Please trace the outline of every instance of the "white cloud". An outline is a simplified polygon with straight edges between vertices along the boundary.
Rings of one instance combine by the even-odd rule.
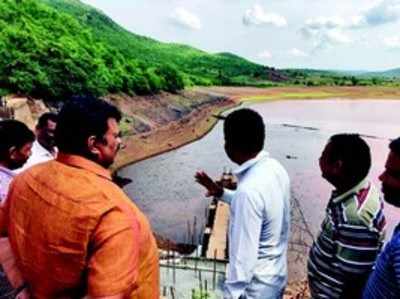
[[[373,6],[359,14],[344,18],[339,16],[323,17],[322,16],[306,20],[305,24],[300,31],[303,37],[314,42],[314,50],[326,48],[338,44],[347,44],[352,42],[352,40],[346,33],[346,31],[355,29],[371,27],[394,22],[400,20],[400,0],[381,0]],[[393,48],[396,43],[396,40],[390,39],[385,39],[385,45],[389,47]]]
[[[262,6],[256,4],[250,9],[246,10],[245,14],[243,17],[243,24],[247,26],[256,25],[256,26],[265,25],[272,25],[278,27],[283,27],[287,26],[287,20],[282,16],[278,14],[274,13],[267,13]]]
[[[341,31],[336,29],[334,29],[327,31],[325,34],[326,41],[330,43],[331,44],[347,44],[352,42],[351,38],[347,36],[344,32]]]
[[[330,17],[319,17],[313,18],[306,20],[305,24],[302,29],[307,34],[312,35],[314,31],[324,30],[341,29],[352,29],[359,28],[365,25],[366,23],[365,17],[361,15],[354,15],[346,19],[341,17],[336,16]]]
[[[385,46],[391,49],[400,49],[400,37],[386,37],[388,38],[384,38],[383,43],[384,41]]]
[[[338,17],[316,17],[318,18],[314,18],[306,20],[306,24],[305,27],[311,30],[319,30],[324,28],[327,29],[332,29],[345,26],[345,22],[342,18]]]
[[[326,17],[321,16],[316,18],[308,19],[302,29],[303,35],[308,36],[315,35],[315,31],[326,29],[353,29],[364,28],[369,26],[371,27],[394,22],[400,20],[400,0],[382,0],[373,6],[357,15],[350,16],[345,18],[336,16]]]
[[[320,30],[317,30],[309,28],[305,26],[300,29],[300,32],[303,37],[303,38],[308,40],[314,38],[319,34]]]
[[[335,45],[352,43],[352,39],[346,34],[345,29],[352,29],[357,28],[364,24],[364,18],[361,16],[354,16],[346,19],[336,16],[332,17],[319,17],[313,18],[306,20],[305,25],[300,29],[300,33],[301,33],[304,39],[313,41],[314,48],[313,51],[324,49],[331,47]]]
[[[366,20],[365,16],[361,15],[358,15],[350,17],[350,21],[348,22],[347,27],[351,29],[355,29],[360,28],[365,26],[367,21]]]
[[[171,17],[172,21],[177,25],[186,29],[195,30],[199,30],[203,27],[202,26],[200,19],[195,15],[184,8],[180,7],[176,8],[172,16]]]
[[[398,21],[400,18],[400,0],[383,0],[373,7],[366,11],[364,16],[368,25],[375,26]]]
[[[296,48],[293,48],[288,52],[290,56],[297,57],[308,57],[309,55],[303,51],[300,50]]]
[[[347,35],[342,31],[338,29],[330,29],[332,30],[328,30],[320,32],[314,39],[314,47],[313,51],[328,49],[338,45],[343,45],[348,44],[353,42],[353,40]]]
[[[268,59],[272,58],[272,54],[268,51],[266,50],[258,54],[258,56],[259,58]]]
[[[314,47],[313,51],[316,52],[314,51],[322,50],[334,47],[334,46],[348,44],[352,42],[352,39],[345,34],[345,33],[338,29],[332,29],[330,30],[323,31],[318,34],[318,35],[314,40]]]
[[[276,67],[303,67],[331,69],[335,68],[366,69],[370,70],[392,68],[400,63],[400,49],[396,50],[397,42],[393,37],[400,37],[400,20],[397,15],[399,0],[268,0],[239,1],[235,0],[170,0],[137,0],[133,1],[119,0],[112,1],[96,0],[84,0],[105,13],[129,31],[163,41],[190,45],[211,53],[230,52],[242,55],[248,59]],[[187,28],[177,22],[172,23],[172,14],[179,6],[197,16],[198,25],[191,26],[202,30],[184,29],[179,30],[175,28]],[[270,23],[263,26],[266,17],[258,17],[272,13],[283,16],[288,26],[279,28]],[[310,57],[296,58],[288,53],[294,47],[305,52]],[[272,58],[261,58],[257,55],[265,49],[270,50]],[[346,38],[340,37],[340,33],[328,33],[329,27],[342,33]],[[352,44],[340,43],[332,44],[333,41],[348,41],[353,40]],[[320,48],[330,50],[325,53],[313,52]],[[307,39],[303,39],[299,32],[300,28]],[[265,42],[273,38],[273,46]],[[253,8],[256,3],[263,9]],[[243,22],[247,22],[251,27],[246,27]],[[245,11],[250,10],[245,19]],[[311,20],[306,27],[306,19]],[[259,28],[253,23],[260,24]],[[324,28],[316,30],[318,26]]]

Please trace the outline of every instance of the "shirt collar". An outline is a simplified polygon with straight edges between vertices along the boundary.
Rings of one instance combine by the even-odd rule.
[[[1,172],[7,175],[7,176],[14,177],[16,176],[15,172],[14,172],[11,170],[2,166],[0,166],[0,172]]]
[[[33,144],[34,150],[38,155],[43,156],[49,156],[54,157],[54,155],[48,150],[40,144],[38,140],[35,140]]]
[[[338,194],[338,192],[336,190],[332,192],[332,194],[331,201],[335,204],[344,201],[353,195],[358,193],[361,189],[363,189],[369,185],[370,184],[368,179],[366,178],[365,177],[362,181],[349,190],[341,194]]]
[[[269,155],[266,151],[262,150],[257,155],[257,156],[247,161],[240,166],[236,169],[235,168],[234,174],[237,176],[242,176],[245,172],[256,164],[261,160],[269,156]]]
[[[84,169],[97,175],[107,179],[112,180],[110,171],[106,169],[97,163],[78,155],[75,155],[63,153],[59,153],[56,159],[57,161],[67,165],[79,168]]]

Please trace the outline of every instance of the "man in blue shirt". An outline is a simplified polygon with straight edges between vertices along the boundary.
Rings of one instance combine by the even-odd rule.
[[[371,275],[369,279],[363,295],[363,299],[383,299],[400,298],[400,224],[395,230],[391,240],[386,245],[383,252],[379,256],[375,266],[375,270]],[[400,207],[400,137],[390,143],[390,152],[385,166],[385,170],[379,178],[382,183],[382,191],[386,202],[397,207]]]
[[[229,264],[225,284],[224,299],[281,299],[287,282],[287,250],[290,219],[290,184],[287,172],[278,161],[270,157],[268,153],[264,151],[265,128],[261,116],[253,110],[247,109],[240,109],[229,114],[224,123],[225,150],[228,157],[240,167],[234,172],[238,179],[238,186],[236,191],[223,189],[211,180],[203,171],[196,174],[196,180],[208,190],[208,195],[217,197],[226,202],[230,205],[229,243]]]

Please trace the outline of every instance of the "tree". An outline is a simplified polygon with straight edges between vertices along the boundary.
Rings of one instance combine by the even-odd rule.
[[[171,65],[162,65],[156,69],[155,73],[164,79],[163,86],[165,90],[174,93],[184,88],[184,84],[183,77],[178,71],[176,68]]]
[[[349,79],[351,80],[351,84],[354,86],[358,85],[359,83],[359,79],[357,77],[353,76]]]

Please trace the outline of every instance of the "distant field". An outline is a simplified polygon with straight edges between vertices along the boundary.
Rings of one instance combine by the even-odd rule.
[[[270,95],[258,95],[246,97],[242,100],[252,102],[269,100],[288,99],[317,99],[335,97],[339,95],[331,93],[325,92],[320,92],[314,91],[316,92],[300,92],[296,93],[292,92],[280,92],[276,94]]]
[[[290,99],[294,100],[299,99],[324,99],[328,98],[359,99],[400,99],[400,89],[393,87],[290,87],[268,88],[233,87],[212,87],[210,88],[200,88],[205,91],[219,93],[229,96],[238,101],[253,102],[267,101],[271,100]]]

